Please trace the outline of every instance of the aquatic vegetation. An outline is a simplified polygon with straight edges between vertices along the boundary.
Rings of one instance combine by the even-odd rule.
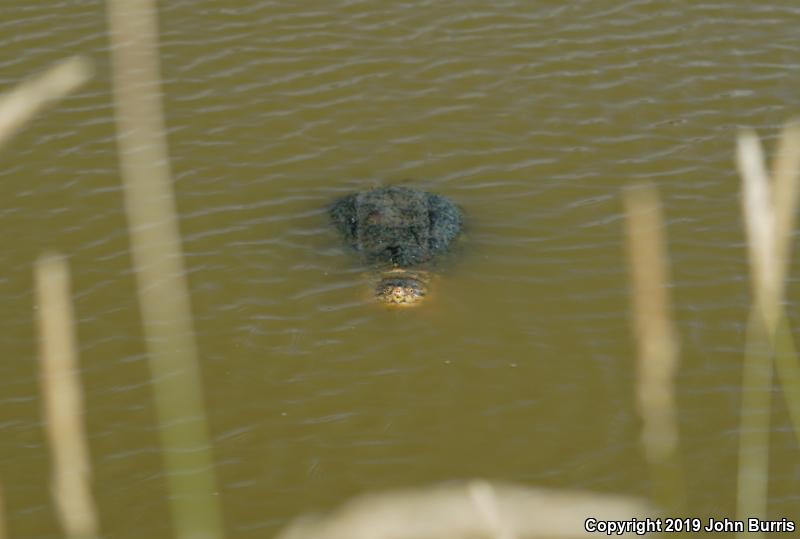
[[[642,424],[641,440],[645,456],[650,467],[655,491],[653,497],[658,505],[673,514],[684,513],[685,494],[678,450],[679,444],[675,390],[675,379],[679,366],[679,343],[673,320],[668,292],[669,274],[666,242],[663,231],[663,221],[658,193],[652,184],[642,184],[629,189],[624,194],[627,215],[626,230],[629,263],[631,271],[634,331],[638,348],[636,397]]]
[[[59,518],[68,538],[90,539],[100,535],[96,508],[91,492],[91,469],[83,418],[84,414],[83,393],[79,375],[77,344],[71,294],[69,268],[65,259],[56,255],[44,255],[35,264],[35,275],[40,341],[41,387],[46,428],[53,462],[52,482],[54,500]]]
[[[743,368],[738,486],[738,520],[743,522],[750,517],[766,522],[767,512],[770,418],[773,372],[776,368],[797,439],[800,443],[800,367],[788,319],[783,306],[797,203],[800,168],[800,124],[791,121],[783,130],[771,179],[765,167],[763,153],[757,136],[752,131],[743,131],[738,138],[737,164],[743,181],[742,204],[750,263],[753,302],[748,319]],[[628,246],[632,273],[635,333],[639,349],[639,380],[637,393],[643,424],[642,441],[656,487],[655,498],[660,507],[679,511],[685,496],[680,485],[674,380],[678,362],[678,338],[673,326],[667,293],[667,257],[658,197],[654,187],[642,184],[626,192]]]
[[[790,329],[783,305],[790,256],[794,217],[797,208],[798,178],[800,171],[800,124],[791,121],[784,129],[775,160],[772,177],[767,173],[758,136],[752,131],[741,131],[738,141],[737,162],[743,182],[743,210],[746,228],[754,300],[748,320],[743,382],[738,483],[738,515],[740,519],[751,517],[765,519],[767,514],[770,421],[773,369],[776,368],[796,435],[800,443],[800,370]]]
[[[183,262],[181,240],[177,222],[161,103],[155,2],[128,2],[124,0],[108,0],[108,18],[112,57],[112,74],[117,132],[126,136],[117,136],[125,202],[139,299],[158,418],[174,529],[179,538],[214,538],[222,536],[222,518],[216,493],[216,484],[193,327],[191,309]]]
[[[42,74],[31,78],[19,84],[16,88],[0,97],[0,148],[5,143],[36,114],[48,106],[68,95],[83,84],[91,77],[92,69],[91,63],[85,57],[75,56],[64,60],[53,66]]]
[[[77,346],[67,263],[61,256],[51,254],[42,256],[34,266],[40,340],[41,388],[46,429],[52,457],[52,491],[58,517],[68,537],[86,539],[98,536],[97,514],[90,488],[90,464],[83,422],[83,394],[78,373]],[[40,75],[30,78],[0,97],[0,148],[38,112],[75,90],[90,78],[92,70],[90,62],[82,57],[72,57],[58,63]],[[4,537],[4,529],[2,499],[0,495],[0,537]]]

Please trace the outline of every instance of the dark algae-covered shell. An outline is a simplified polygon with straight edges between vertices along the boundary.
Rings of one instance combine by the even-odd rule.
[[[463,219],[460,209],[448,199],[442,196],[403,186],[389,186],[352,194],[336,201],[330,209],[331,219],[348,244],[359,252],[364,262],[374,266],[376,270],[385,274],[376,288],[375,295],[379,300],[393,304],[406,304],[419,302],[427,291],[426,265],[449,249],[461,230]]]

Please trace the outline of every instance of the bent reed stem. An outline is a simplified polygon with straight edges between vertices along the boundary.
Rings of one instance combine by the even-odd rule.
[[[773,357],[796,437],[800,443],[800,370],[786,313],[783,306],[789,262],[791,257],[791,240],[796,209],[800,168],[800,124],[793,120],[784,127],[774,164],[772,180],[767,172],[760,140],[753,130],[744,130],[739,133],[737,149],[737,164],[742,180],[742,208],[747,236],[751,275],[753,302],[748,320],[743,376],[737,497],[737,519],[766,518],[768,508],[769,442],[771,422],[771,399],[773,383]],[[764,537],[762,532],[737,534],[738,537]]]
[[[40,110],[71,93],[89,79],[92,73],[92,65],[86,58],[79,56],[74,56],[61,61],[54,65],[43,73],[23,81],[10,91],[0,96],[0,147],[6,144],[11,137],[35,116]]]

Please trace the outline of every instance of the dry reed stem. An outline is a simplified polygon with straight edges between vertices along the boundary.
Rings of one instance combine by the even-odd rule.
[[[775,327],[780,293],[776,279],[774,202],[762,147],[758,137],[753,130],[744,130],[739,133],[737,149],[737,163],[742,182],[742,207],[747,239],[753,298],[753,305],[748,319],[743,370],[737,482],[737,514],[739,518],[765,518],[767,510],[771,395],[773,369],[768,343]],[[763,537],[762,532],[753,537]],[[739,537],[747,536],[740,532]]]
[[[754,308],[748,317],[743,372],[739,441],[739,459],[737,477],[737,519],[758,518],[765,519],[767,511],[771,394],[773,371],[770,355],[769,338],[759,310]],[[761,533],[751,535],[746,533],[736,535],[742,537],[763,537]]]
[[[86,58],[76,56],[63,60],[40,75],[31,78],[21,83],[14,89],[0,96],[0,148],[4,145],[14,133],[33,117],[36,113],[47,105],[66,96],[89,79],[92,71],[90,62]]]
[[[40,340],[41,382],[45,413],[45,423],[52,457],[53,493],[60,521],[68,537],[86,539],[96,537],[98,530],[96,512],[90,489],[90,462],[82,418],[84,414],[81,384],[78,372],[77,351],[69,279],[69,269],[63,257],[52,255],[44,255],[35,264],[35,274]]]
[[[779,140],[773,168],[774,188],[773,206],[775,211],[775,284],[778,305],[776,307],[774,335],[775,364],[781,384],[798,443],[800,443],[800,368],[789,322],[782,307],[786,289],[786,277],[791,259],[798,198],[800,187],[800,120],[795,119],[786,124]]]
[[[626,224],[629,261],[632,277],[634,322],[638,348],[638,371],[637,400],[643,423],[642,442],[649,462],[663,462],[675,454],[678,446],[678,435],[674,389],[678,363],[678,341],[671,317],[671,309],[667,289],[669,280],[667,264],[667,257],[659,199],[655,188],[651,185],[640,185],[626,190],[624,198],[627,214]]]
[[[769,327],[774,328],[779,291],[775,279],[777,275],[775,260],[775,229],[774,210],[769,178],[764,162],[764,155],[758,136],[752,130],[743,130],[739,136],[737,150],[737,160],[738,168],[743,180],[743,193],[742,200],[748,246],[748,252],[752,276],[753,293],[755,302]]]
[[[631,274],[634,330],[638,347],[638,362],[636,392],[639,413],[643,422],[641,439],[653,486],[653,497],[661,508],[677,514],[685,511],[685,493],[682,468],[678,452],[679,444],[675,391],[675,382],[679,361],[678,337],[673,325],[668,290],[669,277],[668,258],[659,198],[656,188],[650,184],[640,184],[625,191],[627,249]]]
[[[798,443],[800,444],[800,368],[792,335],[790,323],[782,306],[786,290],[786,280],[792,255],[793,237],[800,185],[800,120],[795,119],[787,123],[783,128],[776,153],[773,167],[774,189],[773,206],[774,210],[775,264],[776,313],[771,317],[776,320],[773,335],[776,367]]]
[[[796,119],[787,123],[782,132],[774,161],[773,176],[775,183],[773,205],[775,209],[775,239],[776,272],[775,279],[780,287],[779,297],[782,298],[785,287],[785,280],[791,258],[792,240],[798,196],[798,188],[800,172],[800,121]]]
[[[179,539],[220,537],[222,532],[221,516],[215,495],[215,482],[203,402],[201,381],[192,326],[190,306],[171,182],[160,95],[156,10],[154,1],[108,0],[108,11],[112,58],[112,71],[120,160],[133,257],[163,449],[174,525]]]
[[[772,184],[767,174],[763,152],[757,135],[751,130],[744,130],[738,135],[737,162],[743,185],[742,205],[747,236],[753,288],[754,305],[749,316],[743,379],[737,511],[739,518],[753,517],[765,519],[767,511],[771,399],[773,368],[771,356],[775,356],[777,368],[796,435],[800,442],[800,372],[790,328],[782,306],[785,293],[785,280],[791,256],[791,244],[798,194],[798,175],[800,171],[800,126],[794,121],[784,127],[774,163]],[[760,537],[763,533],[753,535],[743,534],[739,536]]]
[[[792,334],[792,329],[786,315],[779,317],[777,331],[775,337],[775,354],[776,368],[786,402],[788,411],[797,443],[800,446],[800,370],[796,348]]]
[[[615,496],[530,488],[508,484],[473,481],[472,482],[363,495],[346,502],[343,506],[324,517],[301,517],[293,522],[278,534],[277,539],[460,539],[467,537],[569,538],[578,537],[593,537],[599,534],[585,532],[586,519],[593,518],[603,520],[621,520],[642,519],[655,516],[653,508],[639,500]],[[487,511],[494,524],[487,529]],[[476,484],[478,501],[476,506]]]

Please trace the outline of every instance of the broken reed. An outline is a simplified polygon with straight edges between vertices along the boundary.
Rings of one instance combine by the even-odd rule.
[[[0,96],[0,148],[23,126],[40,110],[71,93],[90,78],[92,70],[90,62],[85,57],[75,56],[61,61],[41,74],[30,78],[18,85],[12,90]]]
[[[154,0],[109,0],[107,6],[112,58],[113,91],[120,161],[133,258],[164,457],[174,529],[178,539],[214,539],[222,536],[222,518],[216,495],[213,460],[208,435],[187,284],[179,235],[161,104],[156,9]]]
[[[673,324],[668,289],[669,277],[667,253],[660,202],[656,188],[649,183],[628,188],[624,193],[627,247],[631,277],[634,332],[638,349],[636,400],[642,423],[641,441],[650,471],[656,504],[671,514],[680,514],[684,510],[685,498],[682,471],[678,452],[679,444],[675,392],[675,381],[679,360],[679,348],[677,334]]]

